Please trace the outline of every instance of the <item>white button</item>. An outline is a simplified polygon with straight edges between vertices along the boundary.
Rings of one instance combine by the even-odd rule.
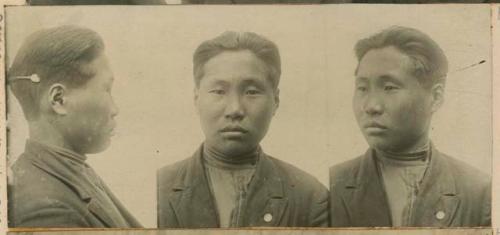
[[[266,213],[264,216],[264,221],[267,222],[271,222],[273,218],[273,217],[270,213]]]
[[[438,211],[435,215],[438,220],[441,220],[445,218],[445,212],[441,211]]]

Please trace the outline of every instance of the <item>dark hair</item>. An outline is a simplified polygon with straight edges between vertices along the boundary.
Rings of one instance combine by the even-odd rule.
[[[444,83],[448,70],[448,61],[443,51],[436,42],[427,35],[420,31],[412,28],[397,26],[393,26],[369,37],[358,41],[355,47],[355,51],[358,62],[358,67],[360,61],[367,52],[373,49],[379,49],[392,46],[410,58],[412,67],[411,74],[418,78],[420,82],[424,87],[428,88],[437,83]]]
[[[213,39],[205,41],[197,48],[193,56],[193,73],[196,85],[198,86],[201,78],[203,77],[203,68],[207,61],[219,54],[225,51],[249,50],[265,63],[268,66],[269,78],[274,88],[277,88],[280,79],[281,71],[281,61],[278,48],[276,44],[262,36],[252,32],[239,32],[227,31]]]
[[[70,25],[40,30],[32,34],[24,41],[15,58],[8,72],[8,79],[11,89],[21,105],[27,121],[37,118],[39,114],[39,102],[44,91],[54,83],[61,83],[71,88],[83,85],[96,74],[89,68],[88,64],[101,54],[104,49],[104,45],[100,36],[95,32],[89,29],[77,26],[68,26]],[[33,82],[28,79],[16,79],[16,77],[23,76],[30,76],[36,74],[40,79],[38,83]]]

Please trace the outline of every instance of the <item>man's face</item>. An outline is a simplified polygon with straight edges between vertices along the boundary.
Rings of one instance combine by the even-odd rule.
[[[428,139],[428,130],[432,114],[432,99],[431,92],[422,86],[416,77],[409,72],[410,58],[393,47],[387,47],[380,49],[375,49],[368,51],[359,63],[356,77],[353,101],[353,108],[358,124],[368,143],[371,147],[380,150],[396,152],[405,152],[424,145]]]
[[[118,114],[118,109],[113,100],[111,95],[111,91],[113,80],[113,74],[109,66],[106,56],[102,54],[89,64],[91,70],[95,72],[95,76],[88,81],[85,85],[75,88],[68,89],[67,100],[67,114],[64,118],[63,123],[63,130],[66,140],[75,151],[83,154],[88,153],[96,153],[104,150],[108,147],[116,124],[114,118]]]
[[[273,88],[272,84],[267,78],[269,73],[265,64],[250,51],[244,50],[240,51],[229,51],[223,52],[212,58],[203,67],[204,74],[195,91],[195,102],[205,136],[205,145],[225,155],[233,156],[247,153],[254,150],[265,135],[267,131],[272,118],[278,106],[278,93]]]

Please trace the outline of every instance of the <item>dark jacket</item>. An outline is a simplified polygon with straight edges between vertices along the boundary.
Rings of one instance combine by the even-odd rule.
[[[21,155],[12,167],[12,172],[11,184],[8,190],[9,196],[8,205],[9,227],[87,227],[94,228],[117,227],[113,217],[109,216],[102,203],[95,198],[96,193],[93,184],[87,180],[82,175],[81,165],[75,162],[75,160],[59,156],[37,143],[32,143],[28,141],[25,152]],[[141,227],[139,222],[135,220],[105,185],[105,191],[116,206],[118,210],[130,227]]]
[[[429,168],[422,181],[415,204],[412,216],[413,220],[410,227],[464,227],[491,226],[491,180],[489,176],[462,162],[441,153],[433,147]],[[390,210],[386,195],[373,154],[373,150],[370,149],[362,156],[330,168],[330,208],[331,226],[336,227],[388,227],[392,226]]]
[[[242,208],[242,227],[255,226],[308,227],[328,225],[328,190],[312,176],[291,165],[262,153],[256,167],[255,174],[248,188],[247,197]],[[158,172],[158,227],[163,228],[207,228],[220,227],[218,215],[202,161],[202,152],[200,148],[192,157],[162,168]]]

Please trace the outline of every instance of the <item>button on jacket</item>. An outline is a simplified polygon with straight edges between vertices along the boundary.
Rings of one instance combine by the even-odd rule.
[[[489,176],[462,162],[439,152],[433,145],[429,168],[423,179],[413,208],[411,221],[409,227],[468,227],[491,226],[491,180]],[[336,227],[388,227],[392,226],[389,204],[383,186],[383,182],[379,175],[372,149],[369,149],[365,154],[357,158],[330,168],[330,210],[331,226]]]
[[[37,142],[27,141],[25,152],[21,155],[12,167],[12,176],[8,191],[9,195],[8,207],[9,227],[48,227],[59,228],[63,227],[96,228],[117,228],[142,227],[139,223],[125,208],[87,164],[83,163],[85,157],[75,153],[63,154]]]
[[[250,184],[240,211],[240,227],[255,226],[308,227],[328,226],[328,190],[312,176],[291,165],[262,153],[259,158],[254,176]],[[207,228],[220,227],[217,211],[203,165],[202,152],[201,147],[192,157],[169,166],[161,168],[158,172],[158,227],[163,228]]]

